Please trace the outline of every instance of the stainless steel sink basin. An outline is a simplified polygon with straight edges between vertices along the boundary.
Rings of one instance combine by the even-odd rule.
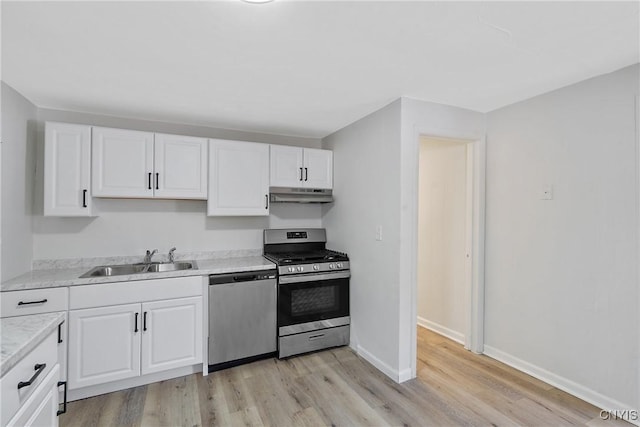
[[[191,269],[197,268],[193,261],[182,261],[180,262],[151,264],[149,267],[148,272],[164,272]]]
[[[193,269],[197,269],[197,264],[193,261],[178,261],[180,262],[166,263],[151,263],[147,264],[143,263],[106,266],[99,266],[92,269],[80,276],[80,278],[103,277],[159,272],[166,272]]]

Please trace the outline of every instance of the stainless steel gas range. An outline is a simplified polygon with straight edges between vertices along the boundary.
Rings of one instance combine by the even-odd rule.
[[[348,344],[350,336],[349,287],[350,276],[349,259],[346,254],[326,249],[326,229],[266,229],[264,233],[264,256],[278,265],[277,303],[278,349],[278,357],[282,358],[311,351]]]

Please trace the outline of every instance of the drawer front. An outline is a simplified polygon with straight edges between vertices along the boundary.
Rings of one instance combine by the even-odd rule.
[[[62,311],[68,310],[68,287],[60,287],[58,288],[52,288],[3,292],[0,296],[2,317],[8,317],[44,313]]]
[[[185,277],[110,283],[70,287],[69,306],[71,310],[153,301],[202,295],[203,285],[206,279],[201,276]]]
[[[0,379],[0,389],[2,394],[1,405],[0,425],[5,425],[34,392],[57,364],[57,328],[56,331],[49,336]],[[36,373],[35,366],[42,364],[46,365],[30,385],[18,388],[19,382],[26,382],[33,378]]]
[[[58,408],[58,389],[57,384],[59,380],[59,370],[57,365],[52,370],[16,414],[9,422],[7,427],[21,427],[25,426],[34,427],[39,427],[43,426],[50,427],[54,427],[58,426],[58,418],[57,414]]]
[[[350,325],[346,325],[337,327],[279,337],[279,352],[278,356],[282,358],[294,355],[337,346],[348,345],[350,338]]]

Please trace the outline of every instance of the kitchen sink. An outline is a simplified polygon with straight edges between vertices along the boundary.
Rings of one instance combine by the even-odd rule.
[[[181,262],[165,263],[154,263],[149,266],[148,272],[163,272],[183,270],[192,269],[197,269],[194,261],[179,261]]]
[[[193,261],[178,261],[180,262],[164,263],[154,262],[149,264],[143,263],[106,266],[99,266],[92,269],[80,276],[80,278],[105,277],[146,273],[175,271],[193,269],[197,269],[197,264]]]

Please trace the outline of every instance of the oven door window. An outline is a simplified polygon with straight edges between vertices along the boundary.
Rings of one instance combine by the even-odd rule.
[[[345,316],[349,316],[349,278],[344,279],[337,279],[279,285],[278,312],[278,326],[285,326]]]

